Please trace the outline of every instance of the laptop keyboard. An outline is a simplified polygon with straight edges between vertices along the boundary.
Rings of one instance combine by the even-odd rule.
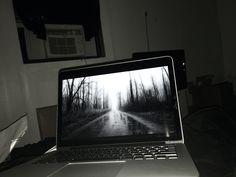
[[[126,146],[110,147],[88,148],[80,148],[68,151],[61,151],[55,152],[48,154],[46,154],[41,158],[37,161],[34,163],[47,163],[74,162],[87,161],[120,160],[152,160],[157,159],[161,160],[168,159],[177,159],[178,157],[176,151],[176,147],[173,145],[156,145],[152,146]]]

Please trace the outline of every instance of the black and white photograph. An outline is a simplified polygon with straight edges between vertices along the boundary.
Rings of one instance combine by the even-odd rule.
[[[84,177],[88,176],[131,177],[161,176],[170,177],[236,177],[236,36],[236,0],[70,0],[0,0],[0,167],[0,177]]]
[[[173,119],[173,106],[171,103],[171,92],[170,87],[168,67],[157,67],[155,68],[143,69],[131,71],[92,76],[63,80],[63,106],[62,110],[63,120],[62,124],[63,130],[63,137],[66,139],[79,139],[80,136],[87,137],[101,137],[122,136],[135,135],[156,134],[162,136],[169,137],[171,132],[174,132],[174,128],[170,126]]]

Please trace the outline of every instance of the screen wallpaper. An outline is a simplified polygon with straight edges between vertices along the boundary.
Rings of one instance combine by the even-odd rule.
[[[90,138],[139,135],[155,134],[161,137],[169,137],[175,132],[174,117],[174,108],[170,85],[168,67],[155,67],[157,68],[142,69],[138,70],[115,73],[92,76],[63,80],[62,87],[62,139],[67,140],[81,139]]]

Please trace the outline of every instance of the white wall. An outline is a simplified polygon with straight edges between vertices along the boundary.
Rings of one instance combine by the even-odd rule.
[[[22,68],[21,67],[21,55],[20,50],[16,28],[15,18],[12,10],[13,8],[10,0],[0,0],[0,19],[1,23],[0,30],[0,129],[1,129],[8,125],[21,116],[27,112],[26,108],[24,92],[24,86],[21,81]]]
[[[218,0],[218,11],[219,19],[221,30],[222,47],[223,49],[224,62],[225,78],[228,79],[233,79],[235,83],[236,81],[236,32],[236,1],[234,0],[229,0],[225,1],[221,0]]]
[[[147,16],[148,20],[148,27],[150,46],[150,51],[166,50],[179,49],[183,49],[184,47],[183,43],[182,24],[182,20],[181,11],[182,1],[180,0],[175,1],[171,0],[167,0],[163,1],[159,0],[150,0],[147,2],[149,2],[146,6],[146,8],[148,12]]]
[[[115,59],[119,59],[130,58],[133,52],[140,51],[146,51],[145,25],[144,16],[145,8],[144,4],[145,4],[144,0],[109,0],[105,0],[108,4],[108,11],[110,28],[111,34],[111,38],[113,47],[114,57]]]
[[[221,43],[221,38],[220,33],[219,22],[217,12],[217,4],[215,0],[210,0],[206,1],[202,0],[183,0],[182,13],[184,49],[185,49],[187,61],[187,70],[188,80],[192,81],[195,80],[195,77],[207,74],[211,74],[215,75],[215,82],[221,82],[224,78],[223,57]]]
[[[217,14],[217,4],[215,0],[203,1],[205,0],[179,0],[175,1],[169,0],[162,1],[158,0],[122,0],[116,1],[114,0],[109,2],[109,7],[111,32],[114,55],[115,59],[127,58],[131,57],[132,53],[135,52],[147,51],[147,42],[145,24],[145,18],[144,14],[147,10],[149,43],[149,50],[152,51],[178,49],[185,49],[187,61],[187,72],[189,81],[195,81],[195,77],[210,74],[215,75],[215,82],[223,81],[223,66],[221,40],[218,17]]]
[[[115,59],[120,59],[127,58],[131,57],[133,52],[140,52],[160,50],[165,50],[178,49],[183,48],[182,39],[182,35],[180,19],[180,5],[179,1],[165,0],[167,1],[149,0],[148,1],[142,0],[120,0],[118,1],[114,0],[109,2],[109,9],[110,17],[109,22],[111,26],[111,32],[114,55]],[[147,12],[147,25],[148,35],[146,34],[145,19],[145,12]]]

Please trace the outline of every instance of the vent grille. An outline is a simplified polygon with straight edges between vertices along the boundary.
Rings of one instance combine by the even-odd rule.
[[[48,29],[47,32],[48,35],[83,35],[82,31],[78,29],[79,30],[73,30],[75,29],[71,30],[59,29]]]
[[[79,25],[66,25],[48,24],[47,26],[46,24],[47,39],[45,43],[45,46],[46,50],[45,50],[47,58],[55,58],[72,57],[85,56],[86,54],[86,43],[84,35],[83,26]]]
[[[60,38],[52,37],[48,37],[48,39],[50,51],[51,54],[75,54],[77,53],[75,39],[73,38]]]

